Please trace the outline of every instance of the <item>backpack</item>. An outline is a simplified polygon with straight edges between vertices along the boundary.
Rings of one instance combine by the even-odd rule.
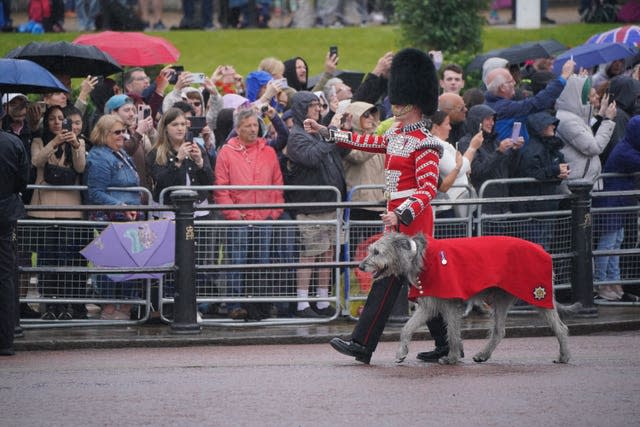
[[[103,10],[96,18],[96,27],[99,29],[103,29],[108,28],[115,31],[139,31],[143,30],[145,26],[143,22],[131,7],[125,6],[116,0],[111,0],[104,2]]]

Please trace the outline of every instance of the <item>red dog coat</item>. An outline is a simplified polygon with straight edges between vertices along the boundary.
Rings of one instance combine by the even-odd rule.
[[[427,238],[427,248],[424,258],[424,267],[419,279],[418,287],[410,286],[409,300],[425,296],[431,296],[441,298],[460,298],[465,300],[487,288],[498,287],[532,305],[549,309],[553,308],[552,269],[552,260],[550,255],[539,245],[517,238],[502,236],[486,236],[488,237],[440,239]]]

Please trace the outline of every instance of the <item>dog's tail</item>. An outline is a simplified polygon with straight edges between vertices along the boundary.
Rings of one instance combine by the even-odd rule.
[[[570,305],[565,305],[556,303],[555,305],[557,310],[560,314],[562,314],[567,315],[565,314],[572,315],[577,314],[579,311],[584,306],[579,302],[577,302]]]

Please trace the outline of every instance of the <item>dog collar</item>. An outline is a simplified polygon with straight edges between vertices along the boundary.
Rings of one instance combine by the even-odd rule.
[[[412,239],[409,239],[409,241],[411,248],[411,253],[414,257],[417,253],[417,246],[416,242]]]

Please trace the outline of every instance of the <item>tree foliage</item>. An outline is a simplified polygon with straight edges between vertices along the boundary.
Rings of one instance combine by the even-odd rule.
[[[482,29],[485,19],[480,13],[488,7],[488,0],[393,0],[396,20],[400,27],[404,46],[416,47],[425,50],[440,50],[450,52],[468,52],[475,53],[482,50]]]

